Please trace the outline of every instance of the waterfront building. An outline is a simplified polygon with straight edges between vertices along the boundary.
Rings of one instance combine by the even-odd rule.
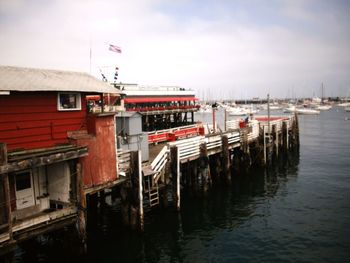
[[[85,73],[40,69],[1,66],[0,71],[0,198],[0,248],[11,244],[76,222],[83,237],[85,233],[85,217],[86,195],[116,184],[118,182],[115,134],[115,113],[123,109],[119,90]]]

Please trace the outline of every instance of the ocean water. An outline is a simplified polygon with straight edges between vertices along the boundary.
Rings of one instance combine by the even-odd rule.
[[[89,220],[87,254],[82,254],[73,229],[68,229],[47,237],[42,237],[23,244],[15,253],[15,262],[190,262],[350,262],[350,119],[350,113],[341,108],[335,108],[315,116],[299,116],[300,138],[300,151],[291,154],[265,171],[254,169],[234,178],[231,184],[213,187],[206,195],[183,193],[181,212],[177,213],[171,206],[165,210],[155,210],[145,214],[145,232],[140,235],[121,226],[120,212],[117,205],[113,204],[99,208],[98,216]],[[210,115],[197,117],[211,119]]]

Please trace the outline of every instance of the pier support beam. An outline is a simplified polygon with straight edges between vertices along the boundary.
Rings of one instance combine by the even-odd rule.
[[[9,181],[9,177],[7,173],[1,175],[4,194],[4,211],[3,209],[7,222],[7,231],[9,236],[10,242],[13,240],[12,222],[11,201],[10,192]],[[4,143],[0,143],[0,166],[5,165],[6,165],[8,160],[7,153],[7,145]]]
[[[225,178],[227,181],[231,181],[230,164],[230,156],[228,138],[225,134],[223,137],[222,135],[222,164],[223,174]]]
[[[284,152],[286,152],[288,148],[288,140],[287,135],[288,137],[287,123],[284,121],[283,120],[282,127],[282,148]]]
[[[181,206],[180,205],[181,201],[180,192],[180,175],[181,177],[180,170],[180,164],[178,148],[176,147],[172,147],[171,150],[171,155],[172,173],[174,193],[174,196],[175,204],[177,211],[180,211]]]
[[[83,244],[86,244],[86,196],[84,191],[82,173],[82,168],[80,163],[79,162],[76,166],[77,191],[78,203],[78,225],[77,223],[78,228],[78,232],[80,237]]]
[[[200,149],[199,166],[199,173],[198,175],[200,178],[201,185],[204,192],[206,192],[211,185],[211,176],[210,172],[209,159],[207,151],[207,148],[205,143],[204,143],[200,145]]]
[[[130,224],[130,201],[129,203],[130,198],[129,195],[130,197],[129,191],[130,193],[130,181],[126,181],[125,183],[121,185],[120,193],[121,199],[121,207],[122,221],[125,226],[129,226]]]
[[[143,182],[141,158],[141,150],[137,151],[131,152],[130,166],[132,167],[131,173],[131,191],[130,214],[129,213],[130,219],[130,224],[132,228],[137,229],[137,228],[142,232],[144,228],[144,223],[143,200],[143,187],[142,182]]]
[[[142,164],[141,162],[142,158],[141,154],[141,150],[139,150],[138,153],[138,169],[137,173],[138,177],[138,185],[139,203],[139,222],[140,230],[143,231],[144,229],[144,218],[143,201],[143,188],[142,181],[143,183],[142,172]]]

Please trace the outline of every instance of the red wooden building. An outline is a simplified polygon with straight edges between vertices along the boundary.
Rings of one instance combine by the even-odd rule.
[[[105,83],[85,73],[12,67],[0,67],[0,173],[1,177],[0,184],[0,247],[77,221],[77,213],[84,222],[84,212],[78,209],[85,201],[85,194],[114,184],[118,178],[115,135],[115,124],[114,115],[120,108],[116,105],[105,105],[106,97],[120,98],[120,91]],[[87,96],[93,96],[96,100],[87,102]],[[85,224],[80,224],[83,229]]]

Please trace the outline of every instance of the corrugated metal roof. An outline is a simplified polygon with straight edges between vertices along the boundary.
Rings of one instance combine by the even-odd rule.
[[[0,91],[71,91],[80,92],[103,93],[121,93],[119,90],[108,84],[86,73],[54,70],[29,68],[5,66],[0,66]]]

